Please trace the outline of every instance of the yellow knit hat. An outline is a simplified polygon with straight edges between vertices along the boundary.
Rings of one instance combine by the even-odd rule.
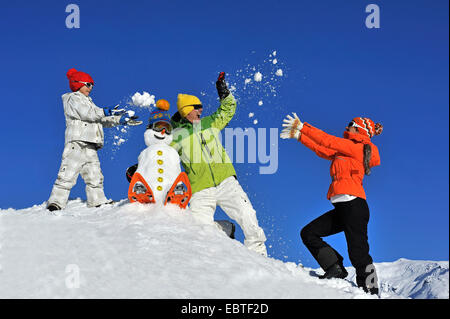
[[[194,110],[194,105],[200,105],[202,104],[200,100],[195,96],[186,94],[178,94],[177,103],[177,107],[180,114],[184,119],[190,112]]]

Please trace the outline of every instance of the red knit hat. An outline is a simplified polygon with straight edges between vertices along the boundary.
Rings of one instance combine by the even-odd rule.
[[[82,87],[86,84],[77,82],[77,81],[94,83],[94,82],[92,78],[89,74],[79,71],[78,71],[74,68],[73,68],[68,71],[66,75],[69,80],[69,84],[71,89],[73,92],[77,91]]]
[[[375,135],[379,135],[383,132],[383,127],[381,123],[374,124],[374,123],[371,119],[367,118],[359,117],[357,117],[352,120],[352,122],[356,123],[356,127],[359,133],[365,135],[366,135],[371,138]]]

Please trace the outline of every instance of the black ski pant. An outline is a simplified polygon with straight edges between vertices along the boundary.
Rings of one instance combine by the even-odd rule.
[[[360,197],[347,202],[342,202],[333,204],[335,208],[319,217],[304,227],[301,231],[301,237],[303,242],[324,271],[337,262],[342,265],[343,257],[321,238],[342,232],[344,232],[346,238],[350,260],[355,269],[358,277],[363,278],[367,276],[366,271],[366,267],[372,264],[373,260],[369,254],[369,248],[367,232],[367,227],[369,220],[369,209],[366,201]]]

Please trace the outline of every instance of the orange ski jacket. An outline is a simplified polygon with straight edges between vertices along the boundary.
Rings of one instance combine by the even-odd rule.
[[[330,169],[330,173],[332,181],[327,194],[328,199],[336,195],[343,194],[347,194],[366,199],[363,183],[364,174],[363,151],[364,144],[370,144],[372,151],[371,159],[369,163],[370,167],[380,165],[380,158],[378,149],[371,141],[369,137],[358,133],[344,132],[344,139],[330,135],[317,128],[307,123],[304,123],[300,137],[300,142],[313,151],[320,157],[332,161]]]

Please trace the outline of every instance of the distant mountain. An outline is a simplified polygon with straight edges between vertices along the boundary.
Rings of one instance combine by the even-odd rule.
[[[394,262],[374,263],[377,271],[380,289],[383,293],[396,294],[407,298],[420,299],[449,299],[449,261],[430,261],[410,260],[402,258]],[[347,279],[355,281],[355,272],[353,267],[347,268],[349,275]]]

